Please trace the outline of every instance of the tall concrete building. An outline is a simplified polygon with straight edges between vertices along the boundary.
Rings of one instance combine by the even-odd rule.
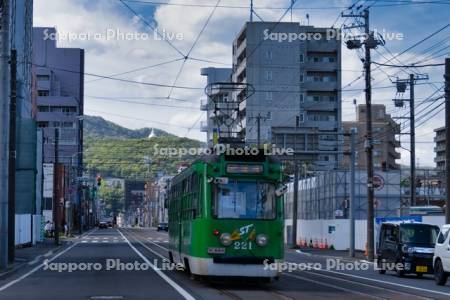
[[[18,1],[14,7],[12,1],[10,1],[11,16],[10,29],[11,52],[15,50],[17,62],[16,66],[17,70],[16,78],[10,78],[16,81],[16,104],[15,141],[16,146],[15,153],[15,209],[15,244],[23,244],[34,243],[40,240],[40,219],[41,213],[40,206],[41,202],[40,191],[41,181],[39,176],[42,166],[39,154],[42,138],[36,130],[36,124],[33,111],[34,93],[32,58],[33,27],[33,1]]]
[[[58,150],[59,162],[65,165],[69,171],[74,171],[78,176],[82,176],[83,127],[82,122],[84,103],[84,50],[76,48],[58,48],[55,40],[50,38],[56,34],[56,28],[33,28],[33,61],[35,70],[37,95],[36,106],[37,110],[36,117],[38,126],[43,133],[44,141],[44,163],[54,163],[55,143],[55,129],[59,130],[59,141]],[[77,202],[76,187],[66,189],[71,193],[65,195],[65,201],[72,201],[72,205]],[[44,198],[44,209],[51,210],[53,200],[49,197]]]
[[[386,106],[378,104],[372,104],[372,111],[373,137],[374,143],[373,154],[374,168],[392,170],[396,170],[400,168],[396,161],[401,157],[400,153],[395,150],[400,147],[400,142],[396,137],[396,135],[400,134],[400,124],[396,123],[389,114],[386,113]],[[352,128],[356,128],[357,132],[356,146],[357,166],[358,169],[366,169],[367,165],[365,152],[364,149],[364,144],[366,132],[366,105],[359,105],[357,108],[357,120],[353,122],[343,122],[343,128],[346,133]],[[350,168],[349,156],[345,156],[342,161],[341,167],[345,169]],[[349,150],[349,139],[347,136],[344,141],[344,150]]]
[[[435,134],[436,134],[434,140],[435,144],[434,153],[435,151],[435,156],[434,160],[436,164],[436,169],[440,171],[445,171],[446,167],[445,163],[446,157],[446,129],[445,127],[441,127],[434,130]]]
[[[232,83],[249,84],[248,89],[241,89],[234,92],[234,101],[239,103],[237,116],[238,120],[236,129],[237,137],[244,139],[247,145],[266,144],[274,144],[280,147],[294,149],[299,159],[313,163],[316,169],[333,169],[338,167],[339,156],[339,137],[333,133],[339,131],[341,120],[341,42],[336,37],[337,30],[302,25],[294,22],[247,22],[237,35],[233,43],[233,58]]]

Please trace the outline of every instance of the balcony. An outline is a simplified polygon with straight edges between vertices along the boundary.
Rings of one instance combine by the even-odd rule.
[[[337,71],[338,68],[337,63],[323,62],[306,62],[305,67],[308,71],[315,71],[330,72]]]
[[[242,54],[245,50],[247,46],[246,39],[244,39],[239,45],[237,49],[236,48],[235,56],[238,57]]]
[[[338,89],[338,85],[337,82],[332,82],[310,81],[306,81],[304,84],[304,86],[306,90],[315,91],[334,91]]]
[[[434,152],[442,152],[446,151],[446,146],[444,145],[439,145],[436,147],[434,147]]]
[[[307,51],[310,52],[328,52],[328,53],[336,51],[339,49],[339,45],[340,44],[327,41],[328,42],[322,42],[316,41],[318,42],[312,42],[307,44]]]
[[[326,130],[331,131],[336,129],[337,127],[337,122],[333,121],[315,121],[309,120],[302,123],[301,124],[302,127],[306,127],[317,128],[320,130]]]
[[[306,110],[310,110],[329,111],[333,111],[335,110],[337,106],[335,102],[323,101],[305,101],[303,104],[303,108]]]
[[[329,140],[319,140],[318,146],[318,150],[321,151],[336,151],[337,147],[337,141]]]

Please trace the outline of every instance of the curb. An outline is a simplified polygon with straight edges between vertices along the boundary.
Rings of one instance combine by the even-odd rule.
[[[29,260],[23,260],[19,261],[15,260],[15,261],[6,271],[0,272],[0,281],[4,280],[11,277],[19,271],[23,269],[27,266],[35,265],[36,264],[41,262],[43,258],[44,258],[51,255],[55,255],[68,246],[73,243],[70,241],[64,241],[58,246],[52,249],[45,253],[37,255],[33,259]]]

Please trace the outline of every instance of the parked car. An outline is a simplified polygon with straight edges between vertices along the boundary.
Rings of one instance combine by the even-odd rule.
[[[434,277],[437,285],[445,285],[447,281],[450,271],[450,224],[442,226],[436,242],[434,255],[433,259],[434,273]]]
[[[168,231],[168,223],[160,222],[162,223],[159,223],[157,227],[157,231]]]
[[[416,274],[419,278],[424,274],[433,274],[433,257],[435,244],[439,231],[439,226],[421,223],[401,222],[382,223],[380,230],[377,252],[377,261],[379,273],[383,274],[388,270],[394,270],[399,277],[405,274]],[[392,266],[387,269],[386,266]]]
[[[100,229],[104,229],[108,228],[108,226],[107,222],[103,221],[100,221],[98,227]]]

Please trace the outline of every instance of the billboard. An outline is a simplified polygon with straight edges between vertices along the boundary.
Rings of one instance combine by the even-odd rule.
[[[54,177],[54,167],[53,163],[44,163],[43,166],[43,174],[44,178],[43,187],[43,197],[46,198],[53,198],[53,189],[54,185],[53,181]]]

